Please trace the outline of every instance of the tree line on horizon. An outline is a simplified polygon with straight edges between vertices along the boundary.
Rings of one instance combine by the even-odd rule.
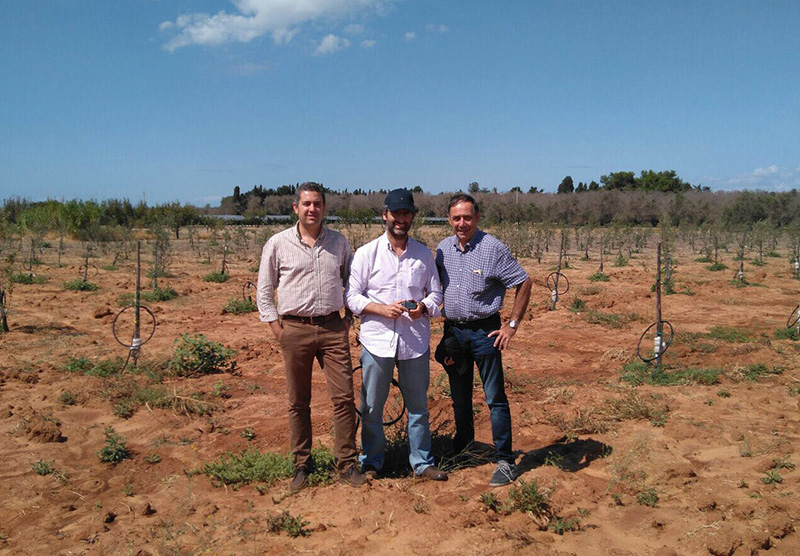
[[[720,226],[732,229],[748,228],[760,222],[779,228],[790,226],[800,228],[800,196],[796,190],[785,192],[741,191],[714,192],[682,181],[672,171],[655,173],[647,171],[630,181],[631,173],[622,172],[602,177],[598,187],[573,188],[572,192],[546,193],[537,189],[524,192],[519,187],[503,192],[485,189],[474,181],[466,188],[479,202],[483,224],[532,223],[579,226],[657,226],[661,223],[684,226]],[[259,185],[244,193],[236,186],[233,195],[223,197],[219,207],[200,208],[176,202],[148,206],[144,201],[134,204],[127,199],[48,201],[35,202],[16,197],[4,200],[0,208],[0,232],[16,227],[28,229],[43,228],[65,232],[75,237],[96,234],[98,229],[117,227],[129,229],[158,225],[171,230],[178,239],[181,228],[199,225],[222,225],[210,215],[235,214],[245,217],[244,223],[256,224],[266,215],[292,215],[292,204],[297,184],[268,188]],[[386,191],[338,190],[327,189],[327,214],[338,216],[346,224],[371,222],[380,212]],[[451,193],[427,193],[415,186],[414,193],[420,219],[446,216],[447,206]],[[654,188],[653,183],[672,184],[667,190]],[[639,186],[620,186],[621,183],[639,183]]]

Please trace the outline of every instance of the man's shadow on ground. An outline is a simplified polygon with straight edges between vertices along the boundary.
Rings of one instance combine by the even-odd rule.
[[[589,466],[594,460],[604,458],[611,454],[613,450],[611,446],[590,438],[570,440],[564,438],[549,445],[523,454],[517,466],[519,476],[538,467],[549,465],[555,466],[565,471],[576,472]]]

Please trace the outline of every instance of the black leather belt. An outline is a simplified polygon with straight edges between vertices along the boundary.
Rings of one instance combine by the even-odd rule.
[[[445,327],[454,327],[464,329],[476,330],[499,329],[501,325],[500,313],[496,313],[491,316],[475,320],[445,320]]]
[[[338,311],[326,315],[320,316],[305,317],[286,314],[281,316],[282,319],[300,322],[306,324],[318,325],[327,322],[336,318],[341,318]]]

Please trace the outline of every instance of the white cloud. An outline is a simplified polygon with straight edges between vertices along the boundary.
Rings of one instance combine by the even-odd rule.
[[[431,33],[435,33],[442,34],[446,33],[448,31],[448,27],[443,24],[434,25],[436,24],[429,24],[426,26],[426,30]]]
[[[404,38],[407,43],[413,41],[417,38],[417,34],[414,32],[406,32],[404,36]]]
[[[785,169],[773,164],[769,166],[757,168],[751,173],[723,179],[717,178],[709,178],[707,184],[717,189],[730,190],[741,189],[775,191],[787,191],[795,188],[800,189],[800,167],[792,169]]]
[[[344,33],[350,35],[359,35],[363,33],[365,29],[363,25],[353,23],[348,25],[344,29]]]
[[[360,44],[362,48],[370,48],[374,47],[377,43],[377,41],[375,40],[369,39],[367,40],[363,40]]]
[[[314,52],[315,56],[330,54],[334,53],[345,48],[349,47],[350,43],[349,39],[338,37],[332,34],[327,34],[322,40]]]
[[[366,11],[380,12],[397,0],[230,0],[234,5],[238,13],[219,12],[214,15],[199,13],[179,15],[174,22],[166,21],[159,26],[159,30],[178,32],[163,47],[169,51],[191,45],[215,46],[232,42],[248,42],[259,37],[270,35],[276,44],[286,44],[298,33],[303,24],[318,20],[342,18]]]

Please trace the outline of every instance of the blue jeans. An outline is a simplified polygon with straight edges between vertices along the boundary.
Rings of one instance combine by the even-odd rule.
[[[455,451],[462,451],[475,438],[473,408],[473,385],[474,363],[477,365],[483,386],[486,403],[490,409],[492,436],[497,459],[513,463],[511,419],[508,400],[505,392],[501,351],[494,347],[495,338],[489,338],[488,334],[493,329],[472,329],[465,327],[450,326],[446,324],[442,341],[452,337],[457,341],[460,351],[461,360],[459,365],[445,366],[450,383],[456,430],[454,441]]]
[[[375,356],[362,346],[361,362],[362,366],[361,410],[362,420],[362,448],[364,455],[360,458],[363,465],[369,465],[379,470],[383,465],[385,460],[385,440],[383,424],[383,410],[389,391],[395,365],[398,369],[398,380],[408,413],[409,462],[415,473],[419,474],[435,463],[431,454],[431,436],[429,426],[429,414],[427,408],[427,393],[430,375],[429,360],[429,352],[415,359],[403,360]]]

